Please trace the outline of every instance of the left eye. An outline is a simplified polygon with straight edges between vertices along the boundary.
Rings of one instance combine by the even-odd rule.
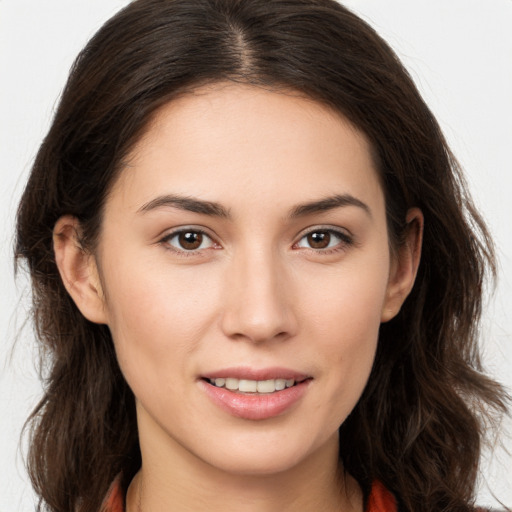
[[[181,251],[195,251],[212,247],[214,244],[213,240],[203,232],[196,230],[185,230],[173,233],[164,239],[165,242],[174,248]]]
[[[348,236],[345,236],[332,230],[317,230],[310,232],[303,236],[296,245],[300,247],[321,250],[335,247],[342,243],[349,244]]]

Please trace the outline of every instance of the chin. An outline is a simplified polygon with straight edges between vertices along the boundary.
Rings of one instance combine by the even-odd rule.
[[[222,472],[232,475],[258,477],[272,476],[280,473],[284,473],[292,470],[300,465],[302,458],[296,454],[281,454],[271,450],[266,450],[270,453],[264,454],[260,453],[257,457],[253,454],[249,455],[239,454],[226,457],[225,456],[218,459],[212,459],[208,462]]]
[[[227,445],[220,440],[206,453],[203,452],[202,457],[205,462],[221,471],[232,475],[249,476],[269,476],[305,468],[306,472],[310,470],[312,461],[319,455],[325,462],[326,457],[331,460],[337,460],[338,454],[338,435],[337,430],[334,435],[327,439],[321,440],[311,440],[305,435],[299,433],[286,435],[281,433],[276,436],[248,436],[244,436],[240,439],[231,438]]]

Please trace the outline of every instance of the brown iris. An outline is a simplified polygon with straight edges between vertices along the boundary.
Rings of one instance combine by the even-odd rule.
[[[328,247],[330,243],[331,239],[331,234],[327,231],[315,231],[307,235],[307,240],[310,247],[316,249],[324,249]]]
[[[178,236],[179,245],[184,249],[189,250],[193,250],[198,249],[201,245],[203,241],[203,234],[199,232],[181,232]]]

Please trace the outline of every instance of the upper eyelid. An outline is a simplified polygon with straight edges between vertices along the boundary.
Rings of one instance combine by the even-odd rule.
[[[170,238],[181,233],[189,231],[192,232],[197,232],[207,236],[216,242],[216,236],[212,234],[208,228],[202,226],[192,225],[186,225],[164,230],[158,238],[163,239]]]
[[[324,225],[315,225],[317,226],[312,226],[305,229],[300,232],[296,237],[297,241],[306,236],[317,231],[327,231],[347,237],[353,238],[354,235],[346,228],[338,227],[340,226]]]

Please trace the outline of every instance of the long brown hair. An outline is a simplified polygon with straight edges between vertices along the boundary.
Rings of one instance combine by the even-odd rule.
[[[53,254],[52,231],[57,218],[67,213],[79,218],[83,231],[82,247],[93,252],[101,223],[103,203],[125,156],[139,138],[158,107],[201,84],[228,80],[266,87],[297,90],[333,108],[364,132],[370,141],[384,188],[391,245],[401,244],[407,209],[416,205],[425,216],[423,257],[414,289],[398,316],[381,327],[377,354],[368,385],[353,412],[340,428],[340,458],[344,467],[366,490],[376,478],[395,493],[402,511],[469,511],[474,497],[479,456],[486,425],[494,413],[505,412],[508,398],[502,388],[482,373],[477,345],[478,327],[485,276],[495,271],[492,243],[484,224],[470,201],[460,170],[435,120],[396,55],[371,27],[334,0],[135,0],[105,24],[77,57],[49,132],[39,150],[18,210],[16,258],[25,260],[32,278],[34,317],[37,337],[44,352],[45,394],[30,418],[31,442],[28,463],[32,482],[40,498],[40,509],[56,512],[95,511],[115,475],[122,472],[126,485],[140,465],[134,398],[118,367],[108,326],[89,323],[79,312],[61,282]]]

